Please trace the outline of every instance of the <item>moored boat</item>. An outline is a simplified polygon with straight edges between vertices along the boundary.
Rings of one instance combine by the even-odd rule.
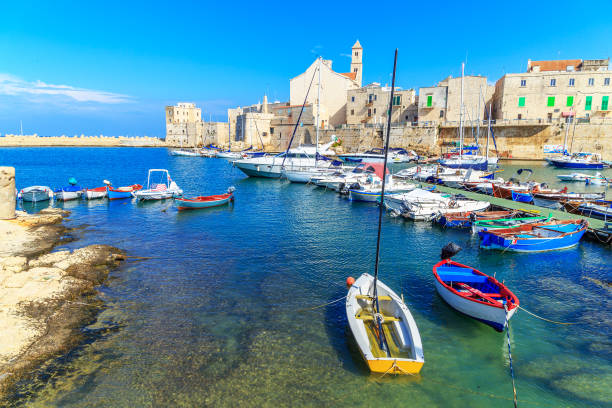
[[[586,231],[589,223],[585,220],[582,219],[578,220],[571,220],[557,221],[553,223],[533,224],[529,224],[507,229],[501,231],[489,230],[485,230],[478,233],[481,241],[480,247],[486,249],[496,249],[505,251],[524,252],[539,252],[564,249],[576,246]]]
[[[54,195],[56,200],[63,201],[68,201],[75,200],[80,198],[82,194],[82,188],[77,185],[71,185],[63,187],[54,190]]]
[[[103,198],[107,196],[107,186],[103,186],[101,187],[90,189],[83,189],[84,197],[89,200],[94,199],[98,199]]]
[[[31,186],[22,189],[17,193],[17,198],[23,201],[36,203],[37,202],[47,201],[53,198],[53,192],[50,187],[44,186]]]
[[[579,169],[604,169],[605,163],[601,160],[601,156],[597,153],[580,152],[570,155],[564,155],[560,157],[552,158],[548,160],[549,163],[558,168]]]
[[[473,222],[480,221],[512,218],[517,213],[514,211],[484,211],[480,212],[466,212],[442,214],[435,220],[444,227],[455,228],[471,228]]]
[[[107,185],[107,195],[109,200],[115,200],[119,199],[132,198],[132,194],[133,192],[141,190],[143,186],[139,184],[135,184],[130,186],[124,186],[115,188],[110,185]]]
[[[493,220],[479,220],[472,223],[472,232],[477,233],[486,230],[502,230],[516,227],[522,225],[534,223],[541,223],[550,220],[551,216],[539,216],[535,215],[535,216],[511,218],[505,218]]]
[[[224,205],[234,200],[233,192],[235,191],[235,187],[229,187],[227,193],[219,195],[203,196],[192,198],[181,197],[175,199],[176,204],[179,211],[186,210],[207,208]]]
[[[182,196],[183,192],[178,186],[175,181],[172,180],[167,169],[150,169],[148,172],[147,183],[147,187],[148,188],[132,192],[132,195],[140,201],[161,200]]]
[[[448,259],[444,259],[433,266],[433,274],[436,280],[435,284],[437,292],[447,304],[462,313],[492,327],[497,331],[503,331],[507,323],[519,307],[519,300],[504,284],[489,276],[473,268]]]

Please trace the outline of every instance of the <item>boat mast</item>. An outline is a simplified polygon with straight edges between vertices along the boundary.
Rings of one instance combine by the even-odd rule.
[[[20,136],[23,136],[23,131],[22,120],[20,120]]]
[[[228,149],[231,153],[231,120],[228,120]]]
[[[394,58],[394,65],[393,69],[391,93],[389,103],[389,107],[386,134],[386,141],[384,147],[384,155],[382,181],[381,192],[381,198],[379,204],[379,213],[377,239],[375,261],[375,265],[373,289],[373,294],[376,311],[376,313],[374,317],[379,336],[378,337],[381,350],[385,351],[388,357],[390,355],[382,327],[382,316],[380,313],[379,301],[377,293],[377,287],[379,264],[380,245],[381,237],[382,220],[384,208],[384,201],[389,144],[390,136],[390,127],[392,114],[397,58],[398,51],[396,48]]]
[[[486,155],[487,163],[488,165],[489,153],[489,142],[491,130],[491,102],[489,103],[488,122],[487,136],[486,149]]]
[[[318,59],[318,78],[317,101],[316,124],[316,136],[315,159],[315,167],[317,167],[318,152],[319,140],[319,131],[320,109],[320,99],[321,77],[321,56]]]
[[[459,158],[460,158],[459,162],[461,163],[462,162],[463,150],[463,111],[464,107],[463,103],[464,91],[464,63],[462,63],[461,85],[460,98],[460,119],[459,124],[460,130],[459,128],[460,142],[460,154]]]
[[[480,86],[479,89],[479,96],[478,101],[479,101],[478,105],[477,120],[476,140],[477,146],[479,146],[479,134],[481,123],[481,115],[480,117],[481,110],[480,112],[481,106],[481,100],[482,86]]]

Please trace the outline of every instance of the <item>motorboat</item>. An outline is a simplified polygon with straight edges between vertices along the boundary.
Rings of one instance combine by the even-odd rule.
[[[132,194],[138,201],[161,200],[182,196],[183,192],[178,186],[175,181],[172,180],[167,169],[151,169],[148,171],[147,184],[147,188],[131,192]]]
[[[174,156],[197,157],[200,157],[200,153],[196,150],[180,149],[175,149],[170,151],[170,154]]]
[[[474,201],[458,195],[454,196],[432,192],[420,189],[416,189],[410,192],[399,194],[391,194],[385,198],[385,206],[394,213],[415,221],[428,221],[433,219],[441,214],[446,214],[483,211],[490,207],[490,203],[483,201]]]
[[[558,157],[552,158],[548,160],[550,164],[558,168],[579,169],[603,169],[605,165],[601,158],[601,155],[597,153],[580,152],[569,155],[565,155]]]
[[[573,172],[575,173],[567,174],[563,174],[557,175],[557,177],[560,181],[569,182],[586,182],[589,177],[593,176],[588,174],[583,173],[579,173]]]
[[[384,160],[384,149],[380,148],[374,148],[362,153],[349,153],[338,155],[338,158],[347,163],[360,163],[364,162],[373,163],[382,163]],[[419,155],[412,151],[408,151],[402,148],[390,148],[388,155],[388,161],[392,163],[406,163],[418,160]]]
[[[51,200],[54,196],[53,192],[51,188],[46,186],[31,186],[22,189],[17,193],[17,198],[25,202],[33,202],[33,203]]]

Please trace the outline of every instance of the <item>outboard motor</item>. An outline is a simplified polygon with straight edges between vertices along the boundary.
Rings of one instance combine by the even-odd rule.
[[[462,250],[462,248],[456,244],[452,242],[451,242],[444,246],[441,251],[441,255],[440,255],[442,260],[450,259],[451,258]]]

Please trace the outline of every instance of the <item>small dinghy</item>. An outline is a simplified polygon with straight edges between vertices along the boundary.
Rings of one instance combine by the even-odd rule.
[[[582,219],[578,220],[568,220],[524,225],[499,231],[487,230],[479,232],[479,236],[481,240],[480,247],[486,249],[496,249],[505,251],[507,250],[517,252],[538,252],[565,249],[576,246],[586,231],[588,224],[587,220]]]
[[[53,192],[50,187],[44,186],[31,186],[23,189],[18,192],[17,198],[25,202],[34,202],[32,203],[47,201],[53,198]]]
[[[126,186],[114,188],[110,183],[105,181],[105,184],[107,184],[107,195],[109,200],[115,200],[119,199],[132,198],[132,193],[140,190],[144,187],[139,184],[135,184],[130,186]]]
[[[346,300],[346,313],[349,325],[362,356],[372,372],[394,374],[418,374],[424,363],[423,349],[419,332],[415,321],[408,308],[395,292],[378,279],[376,289],[378,294],[379,312],[376,312],[375,299],[373,294],[375,277],[365,273],[358,278],[350,287]],[[382,337],[378,328],[382,327]]]
[[[452,261],[450,257],[458,252],[461,248],[451,243],[442,250],[442,260],[433,266],[433,274],[436,280],[435,284],[437,292],[447,304],[462,313],[492,327],[497,331],[503,331],[507,323],[516,311],[519,305],[519,300],[504,284],[474,268]]]
[[[484,211],[480,212],[466,212],[442,214],[435,219],[442,227],[457,228],[471,228],[473,222],[512,218],[516,213],[516,211]]]
[[[224,205],[234,200],[233,192],[236,190],[233,186],[228,188],[227,193],[219,195],[203,196],[192,198],[176,198],[175,201],[177,205],[179,211],[195,209],[208,208],[217,206]]]
[[[57,200],[62,201],[68,201],[78,199],[82,196],[82,188],[78,186],[75,178],[71,177],[69,180],[69,185],[64,187],[59,188],[54,191],[54,195]]]
[[[104,198],[107,196],[107,189],[106,185],[101,187],[90,189],[84,189],[83,192],[86,199],[88,200]]]
[[[525,203],[530,203],[533,201],[533,197],[531,193],[525,192],[516,191],[512,190],[511,193],[511,197],[513,201]]]
[[[545,222],[551,219],[551,215],[547,216],[534,216],[513,218],[505,218],[493,220],[478,220],[472,223],[472,233],[478,233],[485,230],[503,230],[516,227],[522,225],[534,223],[540,223]]]

